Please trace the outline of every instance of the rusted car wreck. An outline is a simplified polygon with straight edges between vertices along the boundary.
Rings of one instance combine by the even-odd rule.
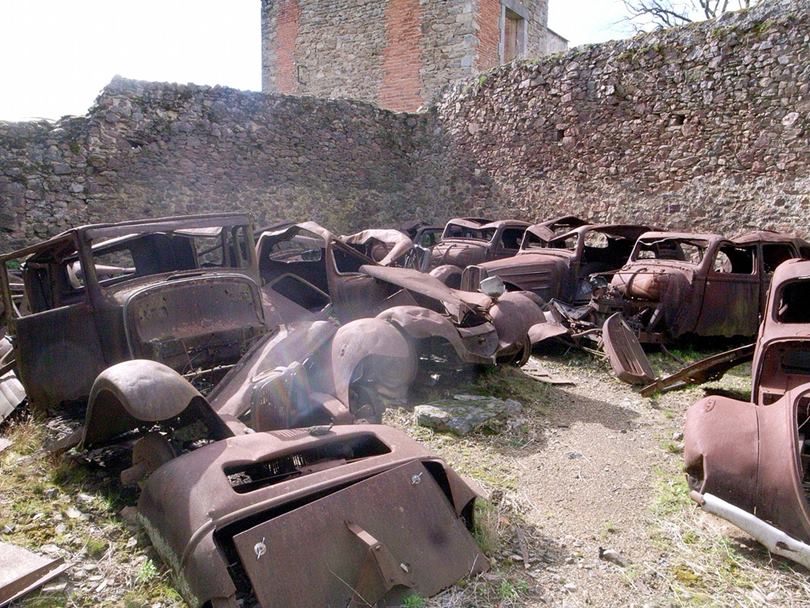
[[[646,226],[605,224],[588,224],[576,218],[560,218],[527,228],[517,254],[512,257],[470,265],[464,271],[461,282],[462,290],[477,291],[482,280],[494,276],[500,277],[509,289],[530,291],[545,300],[558,299],[571,304],[581,304],[589,302],[593,289],[590,276],[599,273],[603,281],[609,280],[610,274],[625,263],[638,237],[650,228]],[[561,226],[570,230],[560,231]]]
[[[810,419],[810,309],[806,304],[810,295],[810,261],[792,260],[782,264],[775,271],[763,322],[760,329],[752,369],[752,404],[718,396],[707,397],[694,405],[688,410],[685,431],[685,465],[693,499],[707,510],[727,519],[756,538],[774,552],[810,567],[810,441],[807,436]]]
[[[132,447],[132,465],[120,475],[125,484],[143,484],[137,512],[156,547],[179,576],[181,591],[192,606],[366,605],[395,599],[406,590],[426,596],[489,566],[470,535],[475,492],[445,464],[395,429],[365,423],[379,420],[387,401],[404,397],[424,358],[450,365],[525,361],[546,320],[533,294],[505,293],[501,285],[484,285],[489,294],[459,292],[416,270],[381,266],[358,248],[315,224],[283,224],[260,233],[256,246],[249,218],[241,213],[78,227],[35,246],[0,257],[5,319],[12,346],[8,367],[18,372],[33,405],[50,411],[69,401],[87,401],[83,426],[57,446],[93,450],[117,443]],[[9,271],[19,268],[24,286],[23,299],[10,297]]]
[[[603,316],[619,311],[637,331],[642,342],[667,342],[687,335],[732,337],[755,335],[773,271],[787,259],[810,256],[810,243],[788,235],[762,231],[728,239],[716,234],[664,232],[649,232],[640,236],[626,264],[613,276],[610,286],[595,298],[594,306]]]
[[[432,248],[429,256],[424,256],[422,271],[428,271],[450,287],[460,287],[461,274],[464,268],[470,265],[513,256],[517,254],[526,229],[530,223],[517,220],[506,220],[492,221],[480,218],[455,218],[447,222],[440,240]]]

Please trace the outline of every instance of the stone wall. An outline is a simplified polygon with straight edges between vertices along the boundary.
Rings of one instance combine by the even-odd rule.
[[[455,161],[467,171],[469,159],[475,159],[477,174],[491,180],[489,188],[478,187],[469,207],[472,213],[539,219],[563,213],[587,214],[602,220],[640,220],[664,226],[735,232],[757,226],[810,232],[810,1],[773,0],[747,12],[729,14],[720,20],[644,35],[625,41],[580,47],[563,55],[497,68],[475,79],[454,85],[431,112],[436,134],[434,158],[450,170]]]
[[[424,114],[398,114],[358,102],[242,92],[230,89],[113,80],[85,117],[67,118],[57,123],[0,123],[0,251],[23,245],[82,223],[231,209],[247,209],[262,223],[282,219],[314,219],[337,231],[392,225],[411,219],[441,221],[460,214],[539,219],[570,212],[603,221],[641,221],[662,226],[734,233],[756,226],[810,233],[810,0],[774,0],[756,9],[711,22],[573,50],[564,55],[503,66],[449,88],[436,106]]]
[[[444,201],[437,200],[423,185],[437,181],[415,161],[425,138],[425,117],[391,113],[363,103],[247,93],[231,89],[140,82],[116,79],[106,88],[86,117],[70,118],[54,123],[0,123],[0,251],[35,241],[78,224],[242,208],[254,214],[259,224],[282,219],[314,219],[338,231],[368,225],[389,225],[415,217],[444,215]]]
[[[501,30],[505,5],[510,6],[526,17],[526,56],[540,56],[547,47],[547,0],[332,0],[262,0],[263,91],[331,98],[353,98],[399,111],[413,111],[430,100],[450,82],[475,75],[479,69],[487,69],[501,63]]]

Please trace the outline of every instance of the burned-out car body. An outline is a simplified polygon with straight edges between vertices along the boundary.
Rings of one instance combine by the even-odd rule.
[[[751,336],[756,333],[771,277],[777,266],[786,260],[806,256],[810,250],[810,245],[801,239],[771,232],[757,232],[730,239],[714,234],[651,232],[640,237],[626,265],[614,275],[609,288],[595,300],[595,305],[602,312],[620,311],[636,327],[643,342],[661,342],[690,334],[704,336]]]
[[[513,257],[469,266],[463,272],[461,285],[464,290],[477,290],[481,281],[490,276],[499,276],[510,290],[524,290],[532,292],[547,301],[553,298],[574,304],[586,303],[590,298],[593,289],[588,277],[596,273],[608,274],[625,264],[638,236],[647,231],[649,227],[633,225],[586,224],[576,218],[562,218],[533,226],[527,229],[518,254]],[[560,226],[573,228],[563,233]]]
[[[146,358],[163,362],[180,372],[204,372],[235,363],[266,330],[250,223],[244,214],[216,214],[194,218],[173,218],[93,225],[73,229],[39,244],[0,257],[0,275],[4,304],[4,319],[12,344],[16,370],[34,406],[49,407],[65,401],[86,399],[97,374],[108,366],[127,359]],[[17,302],[9,285],[9,270],[18,265],[24,287],[23,302]]]
[[[432,247],[426,266],[420,270],[429,271],[450,286],[458,287],[462,270],[469,265],[510,257],[517,254],[526,229],[530,225],[526,222],[514,220],[491,221],[480,218],[455,218],[447,222],[440,240]]]
[[[685,431],[685,453],[686,469],[694,499],[706,509],[730,520],[753,535],[774,551],[810,566],[810,503],[808,499],[810,491],[810,394],[810,316],[806,298],[810,292],[810,261],[790,260],[780,265],[774,272],[773,281],[758,338],[752,368],[752,404],[720,396],[706,397],[688,410]]]
[[[146,480],[138,506],[139,517],[161,555],[178,573],[180,590],[191,606],[234,607],[238,605],[257,605],[263,608],[294,606],[369,606],[409,594],[431,596],[459,579],[485,571],[489,565],[467,529],[472,527],[474,493],[456,473],[402,432],[383,426],[355,425],[322,429],[301,429],[239,435],[206,446],[165,463]]]

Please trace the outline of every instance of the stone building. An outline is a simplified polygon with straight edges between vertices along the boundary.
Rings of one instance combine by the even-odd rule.
[[[547,28],[548,0],[262,0],[262,64],[264,92],[357,99],[398,111],[412,111],[432,100],[446,84],[522,57],[535,57],[567,49],[567,41]]]

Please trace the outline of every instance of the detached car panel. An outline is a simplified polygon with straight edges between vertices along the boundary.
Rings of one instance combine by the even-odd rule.
[[[156,548],[179,575],[184,596],[193,607],[209,603],[232,606],[237,599],[257,601],[260,606],[346,606],[353,598],[352,587],[370,594],[363,599],[372,604],[403,587],[427,594],[434,593],[466,575],[487,570],[488,564],[466,529],[471,527],[475,493],[450,469],[403,433],[385,426],[334,427],[324,434],[302,429],[244,435],[221,441],[170,461],[153,473],[145,483],[137,510]]]

